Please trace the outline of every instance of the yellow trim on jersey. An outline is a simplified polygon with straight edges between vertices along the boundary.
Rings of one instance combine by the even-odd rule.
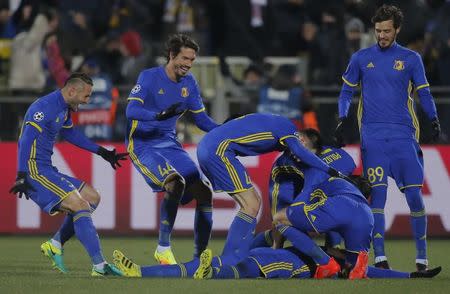
[[[292,271],[293,267],[293,264],[288,262],[274,262],[276,263],[271,263],[262,267],[261,270],[264,273],[269,273],[278,270],[285,270]]]
[[[131,97],[127,98],[127,101],[135,100],[141,102],[143,104],[144,104],[144,100],[140,98],[136,97]]]
[[[414,101],[410,94],[412,93],[413,86],[410,80],[408,87],[408,99],[407,104],[408,110],[411,116],[414,128],[415,128],[415,137],[417,142],[419,142],[420,134],[420,127],[418,119],[416,114],[414,110]]]
[[[371,209],[371,210],[373,214],[384,214],[384,209],[374,208]]]
[[[36,148],[37,140],[35,139],[32,145],[31,150],[30,157],[28,160],[28,165],[30,177],[55,194],[59,197],[60,197],[60,201],[59,202],[63,201],[68,195],[75,191],[76,191],[76,189],[72,190],[73,191],[66,192],[60,187],[56,184],[52,182],[44,176],[40,174],[39,173],[37,165],[35,158],[36,158]]]
[[[231,266],[232,270],[233,270],[234,276],[235,279],[239,279],[240,278],[239,271],[233,266]]]
[[[279,142],[283,145],[284,145],[283,141],[288,138],[291,137],[296,138],[294,139],[299,139],[297,136],[293,135],[286,135],[288,136],[284,136],[279,139]]]
[[[423,208],[423,210],[416,212],[410,212],[410,216],[415,217],[420,217],[425,216],[425,211]]]
[[[42,133],[42,129],[39,125],[34,122],[30,121],[28,121],[24,124],[28,124],[31,125],[37,129],[38,131]]]
[[[147,167],[142,164],[139,160],[137,156],[134,152],[134,143],[133,134],[136,129],[138,124],[138,120],[132,120],[132,125],[129,136],[129,142],[127,148],[129,155],[134,164],[136,164],[142,173],[152,180],[154,183],[161,187],[163,186],[163,183],[153,174],[149,171]]]
[[[431,86],[428,84],[430,83],[427,83],[416,87],[416,91],[421,89],[424,88]]]
[[[360,97],[358,102],[357,113],[358,127],[360,131],[361,129],[362,122],[363,108],[363,100],[362,89],[361,87],[361,92]]]
[[[307,265],[303,265],[303,266],[297,269],[292,271],[291,277],[293,277],[304,272],[309,272],[310,270],[310,269]]]
[[[381,183],[379,184],[371,185],[372,189],[373,187],[382,186],[389,186],[385,183]]]
[[[242,144],[255,142],[265,140],[270,140],[274,139],[274,138],[271,132],[260,132],[262,133],[257,133],[245,136],[232,139],[226,139],[220,143],[216,150],[216,154],[220,157],[226,168],[230,176],[234,186],[235,186],[237,190],[231,193],[238,193],[237,191],[242,191],[249,190],[244,188],[238,174],[236,170],[227,157],[225,156],[225,152],[228,147],[230,143],[238,143]]]
[[[187,270],[184,264],[176,264],[180,267],[181,273],[181,278],[186,278],[187,276]]]
[[[400,191],[401,189],[401,191],[407,188],[414,187],[423,187],[423,184],[410,184],[412,185],[407,185],[399,188]]]
[[[189,110],[190,112],[195,113],[199,113],[205,111],[205,107],[202,108],[198,110]]]
[[[349,81],[344,78],[344,76],[342,76],[342,80],[348,85],[352,87],[354,87],[358,86],[358,83],[354,84],[349,82]]]
[[[274,185],[272,193],[272,207],[271,212],[273,217],[277,211],[277,205],[279,193],[279,183],[277,180],[278,175],[282,173],[291,174],[296,174],[302,178],[304,178],[303,174],[300,170],[295,167],[291,166],[278,166],[271,170],[271,177],[274,182]]]
[[[315,231],[319,234],[319,232],[314,225],[309,216],[309,212],[313,211],[319,207],[324,205],[327,200],[328,196],[320,189],[315,189],[310,195],[310,201],[311,201],[316,198],[320,199],[316,202],[309,205],[302,201],[303,202],[296,202],[290,205],[292,206],[296,206],[303,205],[303,211],[306,217]]]
[[[61,127],[66,128],[72,128],[73,126],[73,122],[71,125],[65,126],[64,125]]]

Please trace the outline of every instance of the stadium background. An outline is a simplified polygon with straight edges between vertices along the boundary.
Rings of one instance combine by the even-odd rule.
[[[445,238],[436,248],[446,248],[450,234],[450,149],[449,145],[450,119],[450,0],[400,0],[396,1],[334,0],[319,1],[301,0],[130,0],[119,1],[93,0],[88,1],[62,0],[0,0],[0,146],[1,154],[0,175],[0,243],[17,244],[36,234],[48,234],[57,229],[60,217],[51,218],[41,213],[33,203],[7,195],[15,177],[16,167],[16,140],[25,110],[37,97],[58,87],[67,73],[74,70],[85,70],[112,83],[106,88],[98,85],[99,97],[108,96],[106,100],[98,99],[94,107],[83,110],[77,119],[81,128],[104,145],[126,150],[124,144],[126,98],[140,69],[164,63],[164,41],[169,34],[179,32],[190,34],[200,43],[201,51],[192,70],[199,82],[208,112],[216,121],[221,122],[232,114],[258,111],[259,88],[274,83],[280,73],[280,67],[286,66],[292,83],[286,87],[301,87],[303,100],[308,102],[308,109],[297,106],[301,111],[314,113],[321,133],[329,142],[337,121],[337,102],[341,81],[340,77],[352,52],[373,43],[373,33],[370,18],[376,8],[383,3],[397,4],[405,12],[405,22],[398,39],[399,43],[418,51],[422,56],[442,125],[442,136],[438,142],[431,142],[430,125],[418,106],[426,171],[424,193],[429,222],[428,233],[431,238]],[[129,236],[155,236],[157,231],[158,203],[162,195],[154,195],[129,163],[115,173],[100,159],[65,143],[57,143],[53,160],[62,171],[86,180],[99,189],[103,200],[93,219],[102,235]],[[386,211],[389,239],[407,237],[411,235],[406,202],[392,184]],[[276,153],[260,157],[248,158],[244,161],[265,202],[259,221],[258,231],[268,226],[267,191],[268,173]],[[214,237],[224,236],[237,206],[225,195],[215,195]],[[203,135],[187,117],[180,120],[178,126],[179,137],[194,156],[195,145]],[[188,206],[181,209],[175,227],[175,237],[192,237],[193,210]],[[345,135],[350,153],[359,162],[357,121],[355,114]],[[399,252],[413,244],[395,243]],[[248,74],[252,69],[259,76],[253,81]],[[7,260],[0,261],[3,272]],[[437,258],[450,264],[442,255]],[[13,238],[16,233],[25,239]],[[142,245],[142,240],[131,239]]]

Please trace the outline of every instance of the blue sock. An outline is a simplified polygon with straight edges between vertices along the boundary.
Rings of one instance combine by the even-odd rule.
[[[371,207],[374,218],[374,226],[372,235],[374,252],[375,257],[381,256],[385,256],[384,240],[385,232],[385,224],[384,209],[386,201],[387,190],[387,186],[377,186],[373,187],[371,195]]]
[[[53,239],[58,241],[63,245],[75,234],[73,222],[73,218],[72,214],[67,214],[64,219],[63,223],[59,229],[52,238]],[[93,213],[97,207],[96,205],[92,204],[90,204],[91,209],[91,213]]]
[[[201,205],[197,205],[195,213],[194,230],[194,241],[195,245],[194,252],[194,258],[199,256],[207,246],[210,238],[213,221],[212,220],[212,204],[203,204]]]
[[[296,249],[310,257],[314,260],[317,264],[324,265],[328,264],[330,258],[310,237],[305,233],[293,227],[289,226],[282,225],[278,225],[277,228],[287,240],[289,240]]]
[[[75,234],[79,240],[85,248],[89,255],[91,259],[93,264],[98,264],[104,262],[105,260],[101,251],[99,238],[91,217],[91,212],[88,210],[80,210],[73,214],[73,221]]]
[[[222,261],[224,265],[237,264],[241,260],[247,256],[250,249],[250,246],[253,240],[253,233],[256,226],[256,220],[255,218],[240,211],[239,211],[235,217],[230,227],[221,257]]]
[[[165,197],[161,203],[160,210],[160,221],[159,236],[159,240],[158,244],[161,246],[170,246],[170,240],[171,234],[176,217],[178,208],[178,201],[175,201],[168,199]]]
[[[342,239],[339,233],[330,231],[325,234],[325,247],[330,248],[332,248],[339,247]]]
[[[266,230],[266,231],[258,233],[253,239],[251,246],[250,244],[250,249],[262,247],[271,247],[273,243],[273,240],[271,234],[271,230]]]
[[[186,266],[187,265],[182,263],[174,265],[164,265],[142,266],[141,271],[142,277],[158,277],[167,278],[171,277],[176,278],[181,278],[192,277],[194,272],[198,267],[198,258],[196,267],[192,269],[189,273]]]
[[[391,270],[377,268],[370,266],[368,268],[367,274],[368,278],[398,278],[402,279],[411,277],[409,273]]]
[[[249,258],[246,258],[240,262],[235,266],[230,265],[226,265],[221,267],[213,267],[213,279],[235,279],[252,278],[256,278],[260,277],[260,270],[258,266],[254,260]]]
[[[416,245],[416,259],[427,259],[427,245],[426,241],[427,221],[425,210],[421,193],[419,187],[413,187],[409,188],[406,188],[404,192],[410,209],[410,217],[412,229]]]

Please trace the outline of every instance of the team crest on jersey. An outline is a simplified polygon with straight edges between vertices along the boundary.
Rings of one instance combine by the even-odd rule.
[[[394,65],[393,69],[394,67],[394,69],[399,71],[404,70],[404,61],[399,60],[395,60]]]
[[[132,89],[131,92],[132,94],[136,94],[136,93],[140,92],[141,88],[140,84],[136,84]]]
[[[181,90],[181,95],[184,99],[185,98],[190,95],[189,94],[187,87],[183,87]]]
[[[33,115],[33,119],[36,121],[38,121],[38,122],[43,120],[44,118],[44,113],[42,112],[37,112]]]

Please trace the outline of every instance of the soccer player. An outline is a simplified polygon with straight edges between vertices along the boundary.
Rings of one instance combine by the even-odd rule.
[[[244,167],[237,158],[237,156],[250,156],[262,154],[274,151],[280,151],[289,150],[292,154],[301,159],[303,163],[328,173],[338,176],[342,175],[304,147],[300,142],[296,128],[290,120],[279,115],[265,114],[249,114],[229,121],[214,129],[205,135],[198,145],[197,154],[201,169],[211,182],[213,189],[217,192],[226,192],[240,205],[240,209],[233,221],[228,232],[226,244],[222,256],[239,256],[239,254],[230,254],[232,248],[239,248],[236,244],[240,245],[241,252],[246,252],[251,244],[256,223],[256,217],[260,208],[260,196],[253,187],[252,183]],[[310,179],[312,183],[316,180],[312,178]]]
[[[61,173],[52,165],[51,158],[55,141],[58,134],[62,136],[65,140],[79,147],[99,155],[109,162],[114,169],[120,165],[119,160],[124,160],[127,153],[116,153],[115,149],[110,151],[92,142],[79,132],[73,129],[73,124],[71,118],[71,111],[77,111],[79,105],[88,103],[92,90],[93,83],[90,77],[81,73],[73,73],[68,77],[63,88],[40,98],[31,104],[25,115],[20,137],[18,143],[18,171],[16,181],[10,191],[20,197],[24,194],[27,199],[31,198],[41,209],[50,215],[55,215],[62,212],[67,214],[62,225],[53,238],[41,245],[41,252],[51,260],[54,267],[63,273],[67,272],[63,260],[63,244],[75,235],[83,245],[88,253],[93,263],[92,276],[121,275],[119,270],[105,261],[100,246],[99,238],[91,218],[91,214],[99,204],[100,196],[91,186],[80,180]]]
[[[169,37],[167,44],[167,63],[163,66],[147,69],[141,72],[136,83],[129,96],[126,114],[128,121],[126,142],[128,151],[135,167],[142,175],[154,192],[165,191],[165,195],[160,207],[159,240],[154,256],[159,263],[166,264],[176,264],[170,245],[170,238],[179,205],[188,203],[195,197],[197,201],[194,230],[195,247],[194,256],[198,257],[208,244],[212,226],[212,193],[208,186],[202,181],[198,168],[177,140],[175,131],[176,121],[184,111],[188,111],[192,114],[196,125],[206,133],[218,125],[206,114],[198,85],[194,77],[189,71],[193,64],[199,49],[197,43],[188,36],[180,34]]]
[[[297,162],[293,159],[289,152],[285,152],[276,160],[272,167],[269,183],[269,201],[272,217],[278,211],[292,204],[295,198],[301,191],[303,187],[303,173],[299,170]],[[344,174],[348,176],[352,174],[356,166],[352,158],[346,151],[341,148],[336,148],[329,146],[324,146],[319,132],[313,128],[300,131],[300,139],[304,146],[332,167]],[[271,230],[267,230],[258,234],[253,241],[251,248],[270,246],[273,245]],[[341,238],[338,233],[332,232],[326,233],[326,247],[338,247],[341,242]]]
[[[144,278],[184,278],[207,279],[250,279],[263,278],[267,279],[288,278],[294,278],[307,279],[312,278],[317,266],[312,260],[293,247],[282,248],[284,249],[275,249],[264,247],[251,249],[248,253],[241,261],[235,264],[222,264],[223,256],[212,256],[212,251],[208,248],[201,254],[200,259],[196,258],[188,262],[171,265],[154,265],[142,266],[135,263],[118,250],[114,250],[113,257],[114,264],[123,272],[125,277]],[[368,278],[431,278],[440,273],[442,267],[437,267],[426,271],[409,273],[368,267],[367,274]],[[338,252],[338,255],[334,256],[341,265],[345,262],[341,252]],[[344,274],[340,277],[346,277]]]
[[[426,231],[427,221],[421,193],[423,182],[423,155],[418,143],[419,137],[419,123],[415,113],[412,95],[416,91],[420,99],[421,106],[432,123],[434,139],[439,138],[440,126],[436,109],[424,71],[424,67],[419,54],[396,43],[396,38],[401,28],[403,14],[399,8],[389,5],[382,5],[371,20],[375,26],[376,44],[353,54],[342,78],[344,82],[339,98],[339,115],[340,119],[335,135],[338,142],[342,144],[342,136],[355,86],[360,85],[362,94],[358,107],[358,117],[360,125],[362,160],[365,175],[372,185],[372,194],[371,207],[375,221],[373,233],[373,244],[375,256],[375,266],[389,268],[384,248],[384,238],[385,228],[384,209],[386,200],[388,176],[394,178],[398,187],[405,195],[411,214],[411,224],[416,246],[416,265],[418,269],[426,269],[428,264],[426,240]]]

